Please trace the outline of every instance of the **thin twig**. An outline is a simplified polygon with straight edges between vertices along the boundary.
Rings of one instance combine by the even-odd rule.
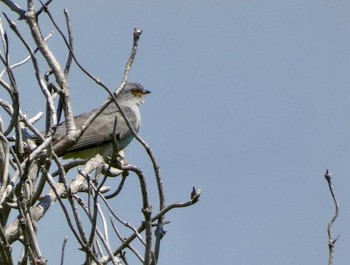
[[[334,203],[335,209],[335,211],[332,217],[327,226],[328,240],[329,254],[328,265],[332,265],[333,263],[333,257],[335,244],[339,236],[338,237],[334,239],[332,235],[332,228],[333,224],[338,216],[339,212],[339,205],[332,187],[331,174],[327,169],[325,174],[324,176],[328,184],[329,189]]]
[[[0,128],[0,145],[2,145],[0,148],[0,152],[4,152],[1,155],[0,161],[2,162],[0,170],[1,174],[1,182],[0,193],[0,197],[1,199],[3,192],[4,194],[5,189],[8,184],[9,178],[9,159],[10,149],[8,141],[4,135],[2,133]]]
[[[0,238],[1,242],[0,246],[0,250],[3,262],[4,261],[6,261],[6,264],[10,265],[14,264],[13,263],[11,256],[11,250],[12,250],[7,239],[5,235],[5,232],[1,224],[0,226]]]
[[[17,36],[21,41],[29,53],[30,54],[34,69],[35,69],[35,75],[40,88],[41,88],[43,94],[46,98],[49,107],[52,114],[51,116],[52,120],[51,124],[57,124],[55,107],[52,96],[51,95],[41,77],[40,71],[39,64],[34,54],[34,53],[27,42],[17,28],[15,24],[6,17],[11,28],[15,33]],[[43,42],[45,43],[44,39]],[[16,115],[16,113],[13,114]]]
[[[30,211],[28,211],[26,215],[26,231],[28,236],[29,236],[27,244],[30,245],[33,251],[33,256],[34,254],[36,258],[34,259],[40,264],[44,264],[44,259],[40,249],[39,245],[35,231],[35,222],[32,217],[30,213]]]
[[[68,211],[65,206],[61,198],[61,193],[58,192],[56,188],[56,184],[50,175],[51,174],[47,174],[47,179],[50,186],[52,190],[55,194],[60,204],[66,218],[67,223],[74,235],[77,240],[82,247],[86,246],[85,245],[83,241],[80,237],[73,224],[69,215]]]
[[[124,184],[127,177],[126,178],[123,174],[122,177],[117,189],[116,190],[116,191],[111,194],[103,196],[107,199],[110,199],[115,197],[119,194],[122,189]]]
[[[107,224],[106,219],[101,208],[99,204],[97,204],[97,207],[99,215],[100,215],[103,226],[104,235],[104,239],[108,242],[109,242],[108,229],[108,228]]]
[[[48,6],[53,0],[49,0],[44,4],[40,1],[42,5],[42,7],[37,11],[35,15],[36,15],[37,18]]]
[[[25,10],[23,9],[15,3],[13,1],[9,0],[1,0],[1,2],[2,2],[6,5],[13,11],[18,14],[21,19],[24,16]]]
[[[10,94],[13,104],[12,103],[13,109],[13,113],[11,121],[15,127],[16,141],[16,151],[21,157],[22,155],[24,150],[21,129],[19,119],[20,110],[19,103],[19,93],[18,93],[16,81],[13,73],[10,67],[9,56],[9,47],[7,38],[5,38],[4,48],[5,50],[5,58],[3,58],[0,53],[0,57],[4,64],[6,68],[7,73],[11,86],[11,92]],[[2,13],[9,24],[10,28],[17,34],[16,29],[16,25],[9,19],[5,13]]]
[[[130,243],[127,247],[131,250],[140,261],[142,263],[144,263],[144,261],[142,256]],[[121,235],[117,228],[112,219],[112,217],[110,217],[110,221],[112,225],[112,227],[114,231],[118,237],[123,243],[124,239]]]
[[[102,232],[100,231],[98,227],[96,227],[96,232],[99,238],[107,251],[108,255],[108,257],[105,257],[100,260],[108,259],[108,261],[112,261],[114,265],[115,264],[118,264],[118,261],[115,254],[111,250],[109,242],[105,240],[105,239]],[[85,213],[88,217],[91,223],[93,220],[91,219],[92,217],[86,204],[82,199],[75,194],[74,196],[76,199],[79,205],[81,206]],[[102,260],[101,262],[103,264],[104,264]]]
[[[16,63],[10,66],[10,69],[13,69],[23,65],[31,59],[31,56],[30,55],[28,56],[24,59],[23,60]],[[51,31],[48,35],[48,36],[44,38],[44,40],[45,42],[49,40],[53,35],[53,31]],[[0,72],[0,79],[6,72],[6,70],[5,69]],[[38,47],[37,49],[36,47],[33,52],[35,54],[39,51]]]
[[[194,204],[194,203],[198,202],[201,192],[200,188],[194,192],[192,190],[191,194],[191,198],[189,201],[181,203],[175,203],[165,208],[160,212],[158,214],[151,218],[151,222],[157,221],[162,216],[169,211],[174,208],[180,208],[187,207]],[[126,239],[123,242],[113,253],[116,255],[125,248],[136,238],[138,233],[142,233],[145,229],[145,226],[143,222],[137,229],[137,233],[134,233]],[[109,261],[108,258],[104,258],[106,259],[102,259],[102,262],[106,263]]]
[[[101,193],[99,194],[101,198],[107,207],[110,213],[115,219],[126,227],[132,230],[136,235],[140,241],[143,245],[147,245],[146,244],[140,234],[140,232],[139,234],[136,228],[135,228],[130,224],[124,221],[116,215],[114,211],[112,209],[109,203],[108,202]]]
[[[64,10],[64,14],[65,14],[67,28],[68,32],[69,42],[69,46],[72,51],[74,50],[74,45],[73,30],[68,12],[65,8]],[[72,52],[69,52],[69,53],[66,64],[64,72],[66,76],[67,78],[68,76],[68,75],[73,57],[72,54]]]
[[[56,79],[56,81],[61,90],[60,91],[62,97],[64,97],[65,102],[64,107],[66,124],[68,132],[75,131],[75,127],[71,103],[71,99],[69,91],[69,87],[68,85],[66,76],[64,74],[58,61],[52,52],[49,48],[47,44],[43,39],[37,20],[34,9],[34,5],[32,1],[28,1],[28,10],[25,14],[25,18],[28,25],[32,34],[34,40],[41,53],[45,59],[50,68],[51,68]]]
[[[143,223],[145,227],[146,241],[145,251],[144,258],[144,264],[147,265],[151,264],[152,258],[152,249],[151,251],[152,243],[152,231],[151,226],[152,228],[151,219],[152,207],[149,202],[148,196],[148,192],[146,182],[143,174],[141,170],[138,168],[129,164],[130,165],[122,166],[121,169],[131,171],[135,173],[138,177],[139,180],[142,197],[143,205],[142,212],[144,216],[144,221]]]
[[[69,236],[65,236],[62,244],[61,255],[61,260],[60,265],[63,265],[64,263],[64,259],[65,247],[69,238],[67,237]]]

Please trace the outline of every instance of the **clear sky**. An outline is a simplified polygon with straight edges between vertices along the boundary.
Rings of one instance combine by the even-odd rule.
[[[165,218],[172,222],[166,227],[167,233],[162,241],[160,263],[168,265],[185,264],[257,265],[327,264],[328,252],[326,226],[334,211],[332,200],[324,176],[325,170],[329,169],[333,176],[333,184],[340,206],[340,215],[334,225],[333,233],[340,236],[335,247],[334,264],[350,264],[349,223],[349,43],[349,0],[331,1],[320,0],[300,1],[263,0],[241,1],[233,0],[217,1],[53,1],[50,8],[63,27],[63,8],[68,8],[74,29],[76,55],[84,66],[114,89],[122,79],[124,66],[130,52],[133,27],[144,29],[130,78],[152,91],[142,108],[143,123],[140,134],[151,146],[159,161],[168,203],[188,200],[193,185],[203,190],[200,202],[193,207],[173,211]],[[73,69],[69,82],[72,92],[75,115],[89,110],[103,102],[106,93]],[[61,210],[57,207],[54,213],[48,213],[38,226],[57,226],[50,237],[38,234],[45,245],[43,251],[50,264],[58,264],[60,246],[52,247],[50,243],[53,239],[62,241],[66,233],[59,218]],[[127,149],[127,160],[141,167],[149,180],[150,186],[154,185],[152,169],[142,148],[135,141]],[[138,183],[130,178],[127,188],[131,191],[114,202],[123,217],[124,211],[133,221],[132,211],[139,201],[132,186]],[[40,99],[33,98],[22,98],[22,107],[30,116],[41,110]],[[68,53],[56,33],[49,43],[63,63]],[[71,264],[82,264],[81,254],[72,251],[67,257]],[[24,87],[24,80],[21,90],[31,93],[36,87]],[[44,36],[54,29],[46,22]],[[154,199],[154,212],[158,206]]]

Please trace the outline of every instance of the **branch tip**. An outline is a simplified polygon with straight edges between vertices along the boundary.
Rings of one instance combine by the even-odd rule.
[[[201,189],[199,188],[197,191],[194,186],[193,189],[191,193],[191,201],[193,202],[197,202],[199,199],[201,193]]]
[[[325,179],[329,182],[331,179],[331,174],[327,168],[325,175],[324,174]]]
[[[134,38],[134,43],[136,43],[139,39],[143,31],[141,29],[135,28],[134,29],[134,34],[133,32]]]

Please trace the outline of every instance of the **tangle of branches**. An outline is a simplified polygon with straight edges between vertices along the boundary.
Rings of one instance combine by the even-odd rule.
[[[69,160],[64,162],[59,158],[68,148],[74,144],[103,108],[103,104],[79,129],[74,123],[70,90],[68,83],[71,65],[75,64],[86,77],[94,81],[108,97],[116,103],[116,97],[126,84],[136,55],[142,30],[134,29],[131,53],[125,67],[121,82],[117,89],[112,90],[82,66],[75,53],[73,33],[69,15],[65,9],[66,30],[56,22],[49,9],[50,0],[36,7],[34,1],[28,0],[26,10],[12,0],[1,0],[2,4],[8,8],[7,13],[3,12],[0,24],[0,32],[2,47],[0,51],[1,68],[0,77],[0,89],[6,94],[8,99],[0,98],[0,108],[8,115],[0,120],[0,264],[13,264],[16,257],[18,264],[46,264],[45,254],[38,239],[38,233],[46,233],[37,228],[37,224],[51,208],[53,204],[58,204],[62,210],[62,219],[84,254],[84,264],[128,264],[128,259],[131,255],[139,260],[141,264],[157,264],[160,253],[161,238],[166,234],[164,227],[166,214],[173,209],[190,206],[199,200],[200,190],[191,189],[188,201],[166,205],[162,179],[156,157],[148,144],[129,126],[134,135],[135,140],[142,146],[152,166],[158,198],[156,204],[150,201],[149,184],[142,170],[135,165],[128,164],[123,157],[123,152],[119,155],[122,161],[116,165],[109,165],[100,154],[89,160]],[[22,67],[28,63],[32,68],[32,76],[38,89],[34,92],[44,97],[42,111],[33,117],[28,117],[21,109],[21,103],[26,100],[22,95],[22,89],[18,84],[14,69]],[[123,220],[122,213],[116,213],[110,202],[117,199],[129,178],[136,178],[139,184],[134,190],[136,199],[141,198],[142,221],[136,225]],[[40,16],[48,17],[53,28],[66,45],[67,57],[64,65],[58,63],[63,60],[54,54],[47,41],[53,35],[43,36],[39,21]],[[18,39],[27,54],[27,58],[15,63],[10,62],[11,53],[17,52],[11,49],[11,41],[8,33],[10,29]],[[67,136],[61,141],[53,146],[53,135],[60,120],[62,115],[67,125]],[[64,263],[68,237],[63,237],[61,249],[61,265]],[[21,254],[17,257],[13,256],[12,246],[16,241],[21,245]],[[16,22],[26,25],[29,31],[29,38],[17,27]],[[116,189],[112,190],[105,184],[108,179],[114,176]],[[37,127],[36,122],[45,118],[45,130]],[[75,176],[67,177],[68,172],[73,173],[73,168],[77,172]],[[33,135],[41,142],[33,141]],[[13,16],[18,20],[14,23]]]

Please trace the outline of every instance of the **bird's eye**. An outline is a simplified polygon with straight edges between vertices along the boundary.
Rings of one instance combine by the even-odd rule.
[[[141,92],[143,91],[139,89],[134,89],[133,91],[132,89],[132,94],[135,96],[140,96],[144,93]]]

